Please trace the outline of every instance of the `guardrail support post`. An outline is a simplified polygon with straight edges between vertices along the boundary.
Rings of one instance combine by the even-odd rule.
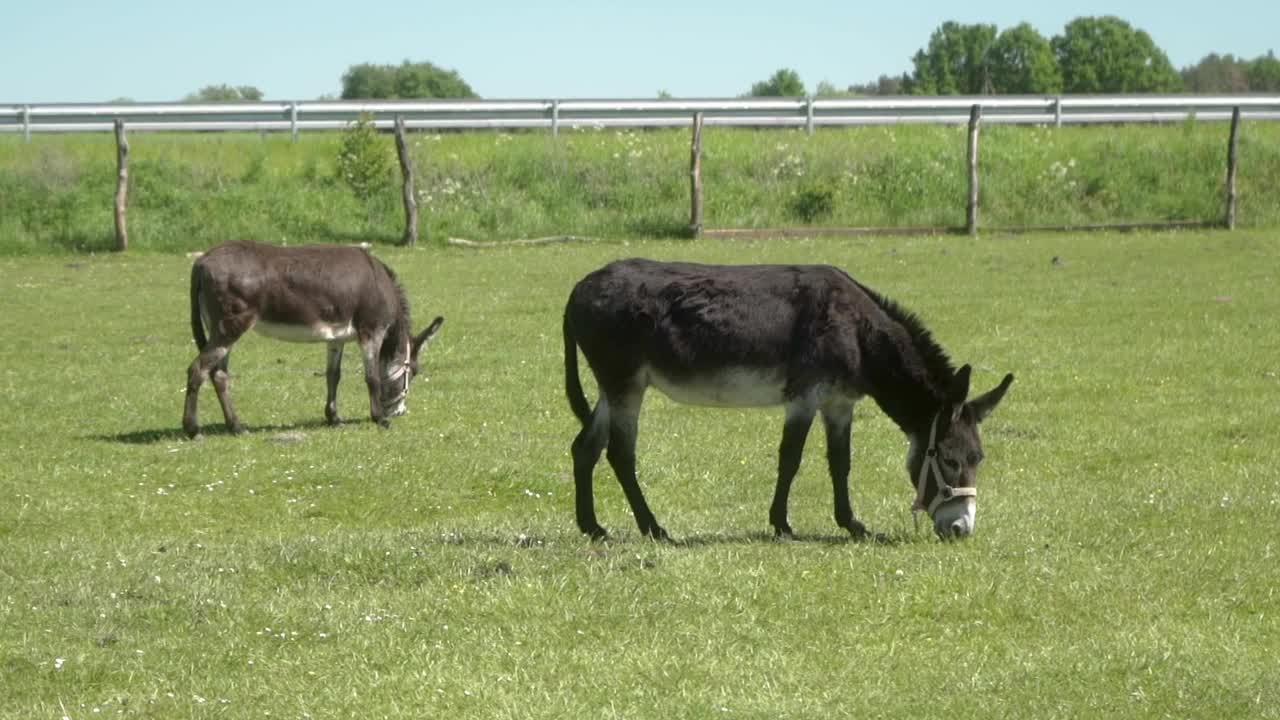
[[[1061,128],[1062,122],[1062,100],[1060,96],[1055,98],[1054,103],[1054,109],[1055,127]]]
[[[694,113],[692,130],[690,175],[691,185],[691,215],[689,228],[691,235],[695,238],[700,236],[703,228],[702,213],[703,207],[701,167],[701,139],[704,117],[702,112]]]
[[[970,236],[977,236],[979,179],[978,174],[978,137],[981,118],[981,105],[975,104],[971,109],[968,131],[968,164],[969,192],[967,210],[966,230]]]
[[[402,193],[405,215],[405,228],[402,240],[402,245],[412,247],[416,245],[418,237],[417,222],[418,218],[417,207],[414,185],[414,170],[409,153],[405,130],[405,124],[403,115],[397,115],[395,119],[395,139],[401,171],[403,176]]]
[[[559,100],[553,100],[551,106],[551,128],[553,137],[558,137],[559,123]]]
[[[1234,230],[1236,222],[1237,188],[1238,133],[1241,112],[1239,106],[1234,106],[1232,114],[1229,139],[1226,184],[1226,201],[1225,224],[1227,229]]]
[[[808,135],[811,136],[814,134],[814,98],[810,96],[806,98],[806,130]]]
[[[116,241],[115,251],[125,251],[128,246],[127,228],[126,223],[128,179],[128,156],[129,148],[125,132],[124,121],[118,118],[114,122],[114,129],[117,147],[117,159],[118,163],[117,184],[114,201],[114,218]]]
[[[290,103],[290,120],[291,142],[296,144],[298,135],[298,105],[296,101]]]
[[[29,143],[31,139],[30,114],[30,106],[23,106],[22,112],[24,133],[24,138],[27,143]]]

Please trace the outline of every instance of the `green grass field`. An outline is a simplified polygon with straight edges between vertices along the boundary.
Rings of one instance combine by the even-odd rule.
[[[232,353],[233,392],[250,434],[226,436],[211,389],[201,396],[207,439],[189,443],[179,430],[186,367],[194,355],[187,319],[188,258],[173,253],[3,258],[0,326],[0,718],[348,718],[1280,717],[1280,574],[1276,560],[1280,482],[1271,465],[1280,393],[1280,250],[1269,231],[1158,234],[721,242],[654,241],[490,250],[378,248],[403,279],[420,325],[438,313],[449,317],[410,396],[410,412],[386,432],[371,425],[359,372],[347,372],[339,402],[349,425],[323,427],[324,349],[249,337]],[[975,388],[989,389],[1009,370],[1018,380],[987,424],[976,536],[951,544],[912,528],[903,436],[869,401],[856,411],[853,509],[888,544],[852,543],[834,529],[821,432],[813,432],[790,506],[798,541],[773,543],[767,523],[782,411],[692,409],[650,392],[641,421],[640,478],[659,520],[680,542],[660,545],[641,539],[606,464],[597,469],[597,506],[615,540],[593,545],[574,528],[569,444],[577,428],[563,398],[559,315],[571,284],[606,260],[631,255],[719,262],[835,263],[919,313],[956,362],[973,362]]]

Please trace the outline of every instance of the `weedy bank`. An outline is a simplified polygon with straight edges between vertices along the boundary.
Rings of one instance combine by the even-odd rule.
[[[233,389],[248,436],[220,435],[216,403],[204,403],[205,441],[186,442],[179,427],[186,367],[193,355],[187,315],[187,257],[149,253],[0,259],[5,310],[0,317],[0,647],[0,717],[671,717],[976,716],[1277,717],[1280,683],[1275,524],[1280,483],[1270,468],[1280,381],[1279,251],[1268,232],[1227,233],[830,240],[742,243],[652,241],[478,251],[440,248],[376,250],[401,274],[417,317],[449,317],[424,363],[431,380],[414,384],[409,413],[383,432],[366,421],[324,428],[324,349],[249,337],[232,354]],[[630,255],[721,262],[833,262],[918,312],[956,362],[974,362],[976,385],[991,386],[1008,370],[1019,379],[987,425],[976,537],[948,545],[912,528],[903,436],[868,402],[855,414],[854,511],[890,542],[854,544],[834,530],[821,433],[813,433],[790,505],[797,542],[773,543],[767,523],[782,412],[684,408],[650,392],[640,431],[640,474],[653,509],[680,543],[654,544],[638,538],[619,488],[601,466],[597,507],[616,541],[591,544],[573,528],[569,448],[576,426],[562,395],[560,313],[572,282],[607,260]],[[348,373],[339,401],[348,418],[365,416],[359,373]]]
[[[348,241],[398,242],[403,233],[400,180],[391,136],[356,143],[339,133],[302,135],[296,145],[283,135],[164,134],[134,134],[131,144],[129,214],[130,245],[139,249],[196,251],[230,238],[249,237],[275,242]],[[551,137],[543,133],[411,133],[423,243],[442,244],[449,236],[481,241],[568,234],[610,239],[683,237],[689,221],[689,134],[686,130],[626,131],[585,128]],[[797,130],[741,130],[708,128],[703,135],[704,225],[713,228],[964,226],[967,195],[965,127],[893,126],[819,130],[812,138]],[[1223,219],[1227,124],[1192,121],[1180,124],[1049,128],[992,126],[982,128],[980,222],[986,228],[1047,225]],[[103,135],[0,138],[0,254],[106,250],[114,245],[112,211],[115,182],[114,139]],[[1280,181],[1280,123],[1244,122],[1240,137],[1239,223],[1256,228],[1280,225],[1280,206],[1271,200]]]

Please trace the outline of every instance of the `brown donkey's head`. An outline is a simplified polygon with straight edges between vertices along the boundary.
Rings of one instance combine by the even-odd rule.
[[[390,333],[384,342],[381,357],[381,396],[384,412],[387,417],[396,417],[404,414],[407,410],[406,401],[411,381],[420,372],[419,357],[444,322],[443,316],[437,316],[429,326],[416,336],[410,336],[407,332],[399,333]]]

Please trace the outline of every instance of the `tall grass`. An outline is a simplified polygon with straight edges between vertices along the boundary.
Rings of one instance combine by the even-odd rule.
[[[414,133],[410,140],[418,172],[423,242],[441,242],[449,236],[488,240],[570,233],[611,238],[678,237],[684,232],[689,213],[688,132],[579,129],[554,138],[539,132]],[[339,134],[302,135],[296,146],[282,135],[150,134],[133,136],[129,223],[134,248],[192,251],[232,237],[255,237],[275,242],[351,241],[393,242],[402,236],[399,182],[392,174],[367,204],[357,200],[336,175]],[[858,226],[962,226],[966,199],[965,131],[962,127],[894,126],[819,130],[812,138],[797,130],[707,130],[704,139],[705,225],[709,227]],[[982,133],[981,223],[986,227],[1173,220],[1219,220],[1223,214],[1226,125],[1191,121],[1182,124],[1061,128],[989,126]],[[0,254],[101,250],[111,247],[114,156],[110,135],[0,138]],[[1240,224],[1248,228],[1280,224],[1280,205],[1271,200],[1280,184],[1280,124],[1245,123],[1241,135]],[[384,152],[394,153],[392,139],[384,136]]]

